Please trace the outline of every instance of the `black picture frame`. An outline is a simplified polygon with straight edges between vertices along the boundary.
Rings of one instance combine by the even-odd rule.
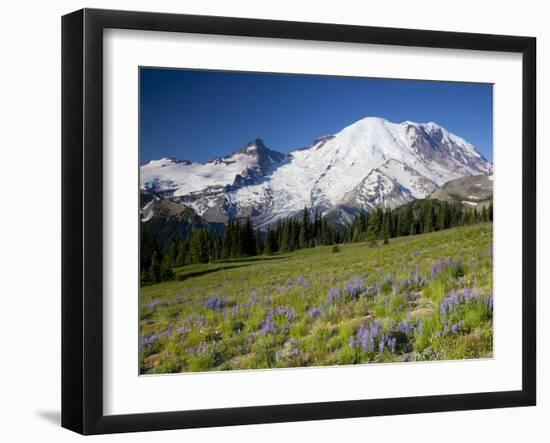
[[[96,434],[311,420],[525,406],[536,405],[536,38],[387,28],[158,13],[83,9],[64,16],[62,20],[62,426],[82,434]],[[299,404],[291,404],[122,415],[103,415],[102,273],[103,259],[102,197],[103,123],[103,30],[108,28],[308,40],[508,52],[522,54],[523,75],[522,120],[522,182],[523,188],[522,225],[522,390],[493,392]]]

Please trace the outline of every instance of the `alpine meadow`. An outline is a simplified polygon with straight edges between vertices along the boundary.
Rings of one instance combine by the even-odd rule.
[[[493,358],[493,220],[492,85],[481,84],[144,68],[140,68],[140,273],[139,350],[140,374],[148,374]]]

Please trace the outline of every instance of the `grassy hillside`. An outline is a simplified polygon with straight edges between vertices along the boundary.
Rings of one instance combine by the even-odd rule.
[[[369,247],[365,242],[340,245],[340,252],[332,252],[332,247],[318,247],[287,254],[188,266],[176,270],[178,280],[141,288],[140,337],[141,373],[152,373],[325,365],[492,357],[492,222],[427,234],[393,239],[388,246]]]

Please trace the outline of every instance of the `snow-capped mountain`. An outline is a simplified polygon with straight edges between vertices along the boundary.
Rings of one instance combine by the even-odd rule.
[[[242,186],[252,182],[256,178],[264,176],[271,172],[275,166],[285,159],[286,155],[267,148],[261,140],[248,143],[245,147],[229,156],[220,158],[216,158],[206,163],[193,163],[185,160],[181,161],[168,157],[148,162],[140,168],[140,178],[143,188],[152,191],[170,192],[175,197],[183,196],[212,187],[231,185]]]
[[[319,138],[309,148],[301,148],[285,154],[268,149],[261,140],[255,140],[231,155],[204,163],[194,163],[165,158],[142,165],[140,177],[142,189],[186,204],[208,221],[225,221],[230,217],[251,216],[258,226],[263,226],[302,210],[306,206],[325,213],[341,208],[348,213],[359,210],[369,211],[378,206],[398,206],[411,200],[428,196],[449,180],[465,176],[492,173],[492,164],[483,157],[473,145],[434,123],[417,123],[409,121],[394,123],[375,117],[366,117],[345,128],[336,134]]]

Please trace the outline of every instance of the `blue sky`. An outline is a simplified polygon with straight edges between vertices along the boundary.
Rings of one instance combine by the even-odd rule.
[[[310,145],[315,138],[338,132],[346,126],[366,116],[382,117],[394,122],[409,120],[420,122],[434,121],[475,145],[492,162],[493,101],[491,85],[486,84],[317,76],[142,68],[140,72],[140,119],[141,163],[167,156],[194,161],[206,161],[214,157],[227,155],[243,147],[249,141],[260,137],[269,148],[283,152]]]

